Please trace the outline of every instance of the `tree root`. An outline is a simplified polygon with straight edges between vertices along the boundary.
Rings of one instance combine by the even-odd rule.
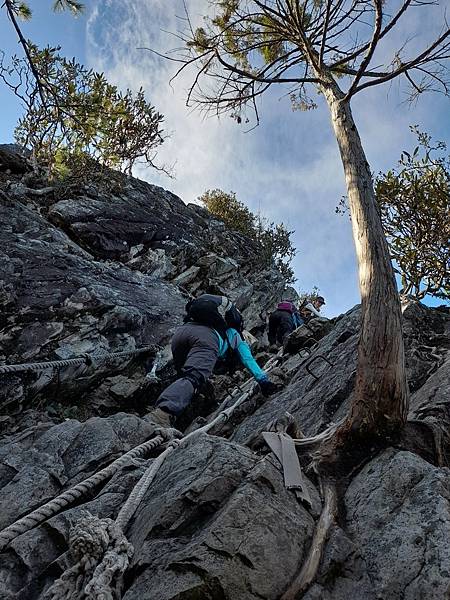
[[[335,484],[328,480],[323,484],[324,494],[324,505],[318,522],[314,534],[307,558],[302,567],[300,572],[294,580],[286,592],[282,595],[280,600],[295,600],[299,594],[305,591],[311,584],[314,580],[317,574],[325,543],[327,539],[329,531],[336,519],[337,511],[337,493]]]
[[[332,423],[327,429],[313,437],[304,437],[297,439],[294,438],[294,442],[296,446],[306,447],[311,446],[319,445],[323,443],[328,442],[332,439],[338,429],[344,422],[344,420],[341,420],[337,423]]]

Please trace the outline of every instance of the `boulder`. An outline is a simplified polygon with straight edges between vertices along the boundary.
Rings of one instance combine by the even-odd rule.
[[[24,174],[31,171],[31,167],[23,153],[23,149],[15,144],[0,144],[0,171],[2,171],[18,175]]]

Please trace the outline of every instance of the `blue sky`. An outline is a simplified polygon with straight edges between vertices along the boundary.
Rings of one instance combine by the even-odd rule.
[[[316,284],[328,301],[323,314],[331,317],[346,310],[359,301],[354,247],[348,218],[335,215],[335,207],[345,192],[343,172],[327,109],[319,103],[319,109],[306,113],[292,112],[284,90],[275,88],[260,103],[261,125],[249,133],[230,118],[207,118],[186,108],[184,100],[189,77],[178,79],[171,87],[167,81],[173,73],[174,65],[136,48],[150,46],[163,52],[178,44],[164,30],[175,31],[179,28],[182,2],[174,0],[86,0],[86,13],[77,20],[67,14],[51,14],[49,0],[30,0],[34,15],[31,22],[23,24],[24,34],[40,45],[61,45],[64,54],[105,72],[111,81],[121,86],[136,89],[142,85],[146,90],[148,99],[165,115],[165,127],[170,136],[161,149],[159,160],[168,165],[174,165],[175,179],[170,179],[150,169],[137,168],[135,175],[171,190],[187,202],[193,202],[205,189],[216,188],[232,191],[254,211],[259,211],[271,220],[282,221],[295,232],[293,239],[299,251],[294,263],[299,289],[307,290]],[[436,138],[450,143],[450,100],[436,95],[428,95],[415,106],[405,104],[403,87],[396,83],[363,92],[354,98],[353,111],[372,170],[376,172],[392,167],[403,149],[414,147],[415,139],[409,131],[408,125],[416,124]],[[16,99],[2,87],[1,96],[0,142],[12,141],[14,125],[21,111]],[[411,16],[399,34],[411,37],[414,45],[416,33],[431,31],[437,12],[428,16],[422,11]],[[1,46],[7,54],[20,51],[10,25],[2,13],[0,23]],[[208,0],[189,0],[188,4],[193,20],[198,22]]]

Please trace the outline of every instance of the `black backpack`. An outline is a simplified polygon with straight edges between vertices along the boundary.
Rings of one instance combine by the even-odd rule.
[[[215,329],[224,340],[227,341],[226,330],[231,327],[242,333],[244,326],[244,321],[241,313],[230,300],[223,296],[205,294],[189,302],[186,306],[186,313],[185,322],[194,322]]]

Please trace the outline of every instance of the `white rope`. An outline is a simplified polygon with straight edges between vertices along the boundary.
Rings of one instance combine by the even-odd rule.
[[[134,550],[126,538],[124,532],[152,482],[167,457],[178,448],[184,446],[192,439],[206,433],[218,423],[227,421],[234,410],[247,399],[251,390],[241,395],[231,407],[222,411],[209,423],[198,429],[191,432],[179,440],[172,440],[162,454],[155,459],[135,486],[114,522],[109,519],[101,519],[91,516],[82,519],[72,528],[69,541],[70,554],[76,561],[75,565],[67,569],[45,594],[45,600],[116,600],[120,597],[123,575],[129,566]]]
[[[44,600],[81,600],[85,599],[108,600],[114,600],[120,597],[121,577],[127,568],[133,555],[133,547],[126,539],[123,533],[112,519],[99,519],[91,514],[79,520],[71,529],[69,540],[69,553],[75,564],[64,572],[60,578],[48,589],[44,596]]]
[[[64,508],[85,495],[103,481],[110,477],[133,459],[145,455],[152,449],[163,443],[164,438],[160,435],[139,445],[126,453],[105,468],[89,477],[45,504],[7,527],[0,532],[0,550],[6,547],[12,540],[37,526],[37,525],[59,513]]]

